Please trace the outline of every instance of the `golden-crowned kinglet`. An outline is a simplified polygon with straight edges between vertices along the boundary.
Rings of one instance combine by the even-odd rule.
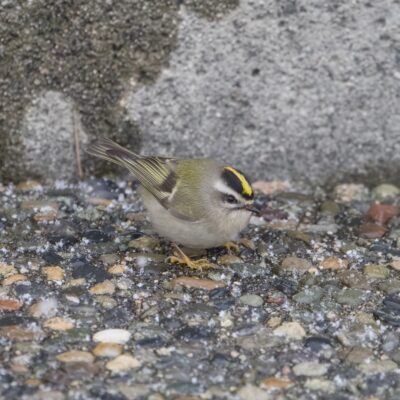
[[[189,248],[199,248],[204,249],[220,246],[227,242],[235,240],[241,230],[246,227],[252,214],[258,212],[253,205],[253,189],[244,174],[231,166],[227,166],[210,159],[179,159],[137,155],[110,140],[105,138],[99,140],[88,149],[88,153],[126,167],[141,184],[140,189],[144,204],[149,214],[153,227],[157,233],[175,243],[183,245]]]

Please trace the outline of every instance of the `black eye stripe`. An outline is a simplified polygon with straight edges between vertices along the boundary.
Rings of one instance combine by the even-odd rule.
[[[224,201],[230,204],[237,204],[238,202],[238,201],[233,195],[229,194],[224,194],[223,197]]]

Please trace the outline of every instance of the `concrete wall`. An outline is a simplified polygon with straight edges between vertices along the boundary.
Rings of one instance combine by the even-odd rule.
[[[0,169],[3,180],[74,178],[77,174],[76,149],[80,148],[80,157],[85,174],[106,172],[112,166],[92,161],[82,150],[97,136],[109,136],[143,153],[180,156],[217,157],[237,166],[256,179],[305,179],[324,183],[351,179],[400,181],[400,5],[398,1],[299,0],[185,1],[147,0],[82,2],[33,0],[20,7],[9,1],[0,1]]]

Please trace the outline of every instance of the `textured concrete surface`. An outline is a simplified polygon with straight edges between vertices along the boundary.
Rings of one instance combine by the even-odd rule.
[[[307,179],[320,182],[355,179],[400,181],[400,4],[396,1],[383,0],[378,3],[337,1],[235,1],[130,1],[89,3],[37,0],[20,4],[3,0],[0,5],[0,177],[4,180],[21,180],[31,176],[41,178],[73,178],[77,175],[76,144],[82,149],[97,136],[109,136],[141,152],[185,156],[214,156],[228,161],[246,171],[256,179]],[[82,162],[85,173],[103,173],[112,166],[95,162],[82,152]]]

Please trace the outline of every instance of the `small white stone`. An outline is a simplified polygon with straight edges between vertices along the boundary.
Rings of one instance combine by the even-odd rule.
[[[105,329],[107,330],[100,331],[94,334],[93,336],[93,340],[97,342],[116,343],[120,344],[124,344],[128,342],[129,341],[131,337],[131,333],[129,331],[122,329]]]

